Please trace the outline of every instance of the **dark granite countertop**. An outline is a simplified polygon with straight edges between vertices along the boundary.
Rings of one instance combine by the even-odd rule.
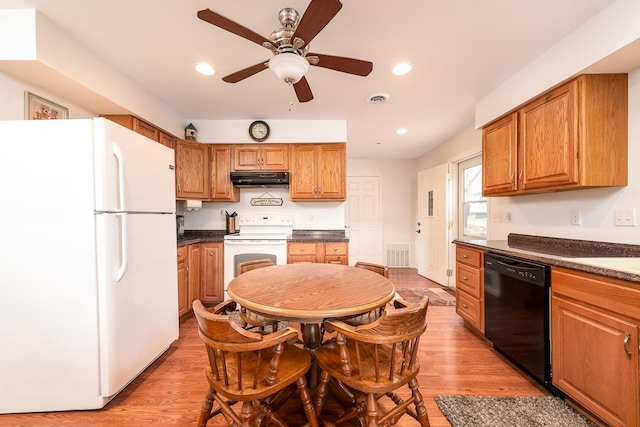
[[[454,240],[453,243],[502,254],[545,263],[554,266],[558,266],[587,272],[609,277],[640,283],[640,273],[616,269],[614,266],[608,266],[606,260],[601,261],[601,265],[586,264],[581,258],[591,258],[595,259],[608,258],[614,260],[618,258],[640,258],[640,245],[636,245],[560,238],[514,234],[509,234],[508,240]]]
[[[319,243],[326,242],[348,242],[349,240],[345,235],[345,230],[294,230],[292,235],[288,238],[288,242],[315,242]],[[185,230],[184,237],[177,239],[177,247],[193,244],[211,242],[224,242],[225,230]]]

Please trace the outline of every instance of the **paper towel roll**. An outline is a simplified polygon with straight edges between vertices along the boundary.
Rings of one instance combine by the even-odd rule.
[[[186,200],[185,206],[187,211],[198,210],[202,208],[202,201],[200,200]]]

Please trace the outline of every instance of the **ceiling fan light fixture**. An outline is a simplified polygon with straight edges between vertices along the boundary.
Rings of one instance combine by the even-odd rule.
[[[281,53],[274,56],[269,60],[269,68],[272,69],[280,80],[288,84],[294,84],[300,81],[304,75],[308,72],[310,66],[308,61],[303,57],[295,53],[291,53],[285,52],[286,53]]]

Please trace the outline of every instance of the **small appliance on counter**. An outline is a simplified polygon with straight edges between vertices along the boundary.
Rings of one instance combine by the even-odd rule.
[[[182,215],[176,215],[176,221],[177,237],[180,238],[184,237],[184,216]]]

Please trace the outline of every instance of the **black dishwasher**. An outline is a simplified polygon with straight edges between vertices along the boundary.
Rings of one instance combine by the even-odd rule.
[[[486,338],[492,342],[495,349],[550,391],[557,393],[551,382],[550,313],[550,267],[544,264],[486,252],[484,259],[485,332]]]

